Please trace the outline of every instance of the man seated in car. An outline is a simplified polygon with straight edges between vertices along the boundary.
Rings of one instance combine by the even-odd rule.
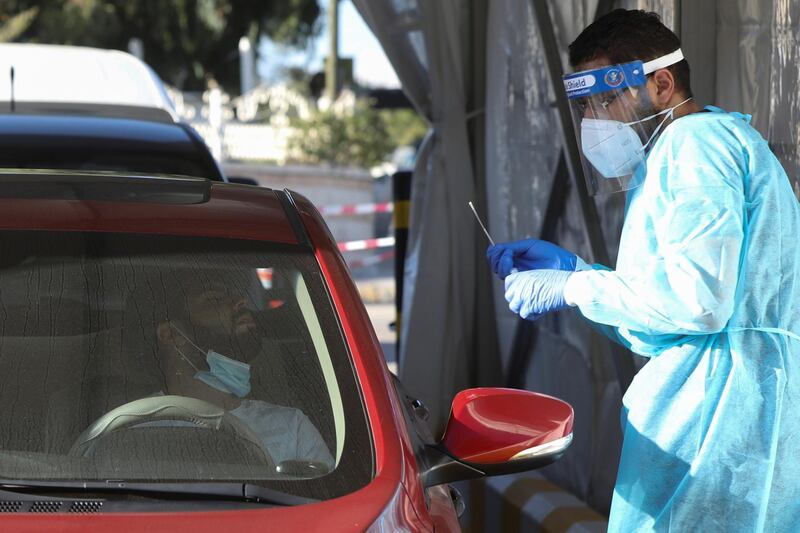
[[[177,306],[171,305],[170,317],[158,323],[156,330],[158,353],[166,383],[164,394],[186,396],[208,401],[225,409],[242,421],[253,431],[277,465],[284,461],[299,461],[323,463],[327,469],[332,469],[334,461],[320,433],[300,409],[273,404],[251,397],[250,362],[260,354],[261,346],[253,311],[247,307],[245,297],[226,283],[199,279],[193,272],[176,298],[186,304]]]

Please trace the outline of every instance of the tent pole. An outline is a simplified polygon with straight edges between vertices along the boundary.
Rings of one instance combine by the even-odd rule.
[[[525,384],[525,378],[533,355],[531,349],[535,344],[538,329],[535,323],[527,320],[518,320],[512,344],[511,358],[506,382],[508,387],[515,388],[523,388]],[[554,175],[540,235],[541,240],[555,241],[556,221],[563,214],[569,190],[568,183],[569,178],[563,149],[560,154]]]
[[[561,83],[563,72],[558,46],[546,0],[531,0],[543,46],[547,64],[554,90],[561,127],[562,141],[566,154],[567,167],[576,187],[584,220],[584,230],[594,262],[609,265],[609,258],[596,206],[588,191],[587,186],[582,174],[579,149],[576,139],[569,107],[564,89]]]
[[[474,180],[474,197],[478,209],[482,211],[482,217],[486,220],[487,191],[486,178],[486,60],[487,46],[486,41],[488,21],[488,0],[472,0],[469,4],[469,25],[471,37],[468,41],[468,55],[471,59],[466,65],[467,94],[466,109],[470,111],[467,128]],[[496,386],[503,383],[503,376],[495,317],[495,309],[492,282],[493,275],[486,261],[483,252],[475,255],[476,281],[475,297],[476,301],[474,323],[482,326],[474,328],[473,340],[477,355],[470,370],[470,382],[476,386]],[[476,249],[482,251],[486,245],[485,236],[479,232],[478,228],[473,226]]]
[[[561,126],[563,149],[554,180],[544,224],[555,226],[550,219],[551,211],[558,204],[564,205],[563,201],[552,197],[559,194],[563,184],[557,181],[564,178],[561,161],[563,160],[576,188],[583,215],[585,236],[588,240],[592,257],[598,263],[609,265],[609,257],[596,206],[588,191],[582,172],[579,149],[577,143],[565,92],[560,84],[563,74],[560,54],[546,0],[531,0],[534,13],[540,33],[551,80],[553,84]],[[509,379],[519,386],[523,385],[526,371],[530,363],[530,352],[535,340],[535,331],[522,321],[518,325],[514,341]],[[617,344],[609,340],[611,350],[620,390],[623,394],[632,380],[635,373],[633,358],[629,352]],[[595,20],[610,10],[613,5],[613,0],[601,0],[596,11]],[[543,236],[549,236],[551,231],[546,225],[543,230]]]

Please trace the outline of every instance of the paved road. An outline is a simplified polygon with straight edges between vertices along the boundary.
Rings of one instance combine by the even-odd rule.
[[[370,317],[378,338],[383,348],[387,363],[392,371],[396,373],[395,340],[395,332],[389,328],[389,324],[395,321],[395,308],[394,303],[366,303],[366,308]]]

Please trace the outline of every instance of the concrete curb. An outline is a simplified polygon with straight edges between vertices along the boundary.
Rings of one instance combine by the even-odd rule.
[[[589,533],[604,533],[607,529],[607,519],[570,493],[534,471],[455,484],[467,502],[467,510],[461,521],[464,531],[469,533],[498,532]]]

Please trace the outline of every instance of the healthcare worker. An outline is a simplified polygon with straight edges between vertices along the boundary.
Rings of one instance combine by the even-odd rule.
[[[512,310],[529,319],[569,306],[634,352],[651,358],[632,382],[623,399],[624,444],[609,519],[609,531],[800,531],[800,207],[786,175],[765,141],[749,124],[750,116],[697,105],[691,94],[688,65],[681,53],[679,39],[650,12],[615,10],[586,28],[570,46],[570,61],[577,73],[565,76],[564,83],[572,108],[590,190],[595,193],[625,192],[628,201],[615,271],[599,265],[588,267],[574,254],[548,242],[533,240],[499,244],[486,251],[494,271],[505,280],[505,295]]]

